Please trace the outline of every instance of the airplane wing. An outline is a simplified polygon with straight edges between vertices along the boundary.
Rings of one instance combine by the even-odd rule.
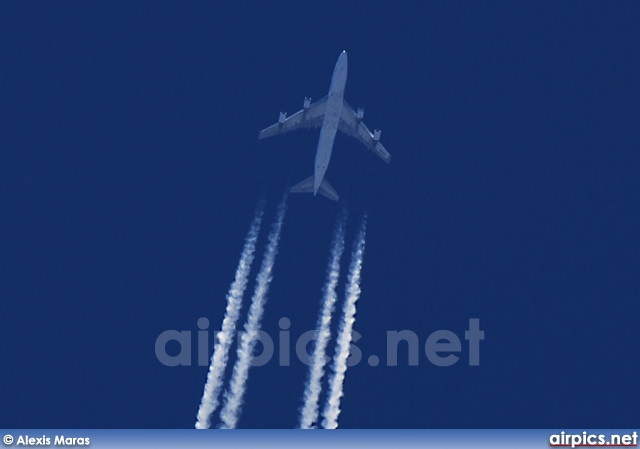
[[[373,134],[361,120],[362,115],[358,116],[354,110],[350,107],[346,101],[343,101],[342,111],[338,126],[339,130],[348,135],[357,139],[389,164],[391,155],[386,150],[383,145],[379,142],[380,132]]]
[[[259,140],[302,128],[315,128],[322,125],[324,118],[327,97],[325,97],[310,105],[307,99],[304,104],[309,106],[288,117],[283,113],[281,113],[279,122],[259,132]]]

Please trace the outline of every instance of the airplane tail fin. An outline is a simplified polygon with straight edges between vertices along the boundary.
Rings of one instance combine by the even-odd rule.
[[[290,190],[291,193],[314,193],[314,176],[312,175],[294,186]],[[318,193],[334,201],[339,201],[339,196],[333,188],[324,178],[318,190]]]

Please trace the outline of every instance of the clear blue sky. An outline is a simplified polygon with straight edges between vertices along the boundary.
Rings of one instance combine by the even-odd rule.
[[[447,368],[432,366],[421,351],[418,366],[407,366],[406,350],[401,350],[398,367],[358,365],[347,371],[341,428],[633,427],[639,415],[638,321],[640,292],[639,97],[640,7],[637,2],[319,2],[11,2],[0,4],[0,236],[0,299],[2,367],[0,374],[1,427],[192,428],[206,374],[206,367],[165,367],[154,357],[155,338],[166,329],[189,330],[195,335],[200,316],[220,326],[227,292],[257,200],[267,191],[267,225],[285,186],[311,175],[318,131],[304,131],[258,142],[258,131],[276,121],[279,111],[297,112],[305,96],[324,97],[339,52],[349,51],[349,72],[345,95],[352,107],[364,106],[367,126],[382,129],[382,140],[393,157],[389,167],[353,139],[338,135],[327,177],[349,204],[349,246],[361,214],[370,214],[356,329],[362,354],[385,357],[387,331],[411,329],[423,344],[431,332],[447,328],[463,338],[469,318],[478,318],[485,333],[479,367],[468,367],[466,342],[459,363]],[[340,208],[322,197],[294,196],[290,200],[263,328],[277,339],[279,318],[290,318],[292,340],[315,325],[333,224]],[[251,371],[241,427],[295,427],[307,368],[294,359],[288,368],[273,362]]]

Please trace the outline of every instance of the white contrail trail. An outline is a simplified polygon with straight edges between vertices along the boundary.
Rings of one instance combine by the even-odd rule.
[[[257,206],[254,218],[246,238],[234,279],[227,294],[227,304],[221,330],[217,336],[204,390],[197,416],[196,429],[208,429],[210,425],[210,417],[219,404],[219,397],[225,370],[228,360],[228,353],[235,334],[237,321],[241,310],[243,297],[254,256],[256,244],[264,212],[264,200],[261,200]]]
[[[321,381],[324,374],[324,370],[327,344],[330,338],[330,327],[331,319],[337,297],[336,290],[339,278],[341,257],[344,249],[344,230],[346,219],[346,210],[337,218],[327,272],[327,278],[323,293],[323,304],[317,320],[315,345],[312,357],[312,364],[309,369],[308,379],[304,394],[304,402],[300,417],[300,429],[309,429],[315,424],[318,418],[318,405],[321,388]]]
[[[343,311],[343,318],[338,332],[336,352],[333,365],[333,376],[330,380],[328,397],[323,414],[323,427],[327,429],[335,429],[338,425],[337,421],[340,413],[340,403],[343,392],[344,381],[352,338],[352,334],[356,311],[356,303],[360,294],[360,278],[365,244],[366,216],[362,220],[361,228],[355,241],[347,283]]]
[[[250,364],[260,328],[270,282],[272,278],[272,270],[277,252],[277,247],[285,215],[288,194],[285,192],[277,211],[277,215],[270,234],[260,270],[257,276],[255,289],[240,345],[237,352],[237,359],[233,372],[229,388],[225,394],[225,403],[221,412],[222,428],[236,428],[243,400]]]

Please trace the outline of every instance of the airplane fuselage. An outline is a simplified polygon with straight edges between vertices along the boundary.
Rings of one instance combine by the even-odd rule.
[[[319,194],[333,201],[339,201],[340,197],[328,181],[325,176],[331,158],[334,141],[338,131],[356,139],[389,164],[391,156],[380,142],[380,131],[376,130],[372,133],[362,121],[364,111],[361,107],[355,111],[344,99],[344,93],[347,77],[347,54],[344,50],[338,58],[332,75],[329,94],[312,104],[310,98],[305,97],[302,109],[288,117],[285,112],[280,112],[278,122],[260,131],[258,138],[262,139],[304,128],[321,128],[316,151],[314,173],[290,188],[291,193],[308,193]]]
[[[321,184],[330,161],[334,141],[343,107],[343,98],[347,77],[347,54],[344,50],[338,59],[333,73],[322,127],[320,132],[317,150],[315,160],[314,183],[314,195],[316,194]]]

